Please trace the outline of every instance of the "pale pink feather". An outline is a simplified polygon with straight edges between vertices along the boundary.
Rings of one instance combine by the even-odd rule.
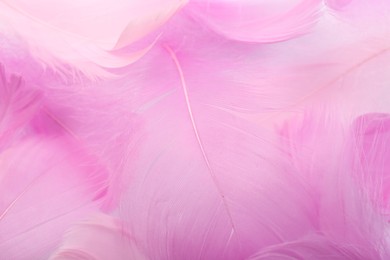
[[[138,259],[136,260],[148,259],[143,255],[142,255],[136,247],[132,246],[132,237],[123,229],[123,225],[119,219],[105,215],[99,214],[89,218],[88,220],[73,226],[66,234],[60,247],[50,258],[50,260],[88,259],[100,260],[119,259]]]
[[[318,24],[315,31],[295,40],[263,47],[259,55],[263,54],[262,59],[263,70],[260,72],[263,77],[256,82],[266,96],[262,102],[269,104],[268,110],[259,111],[253,120],[263,125],[272,126],[272,122],[280,122],[292,115],[301,114],[309,108],[327,106],[349,118],[355,117],[370,112],[390,112],[390,107],[388,101],[390,92],[387,86],[390,81],[388,71],[390,67],[389,59],[389,36],[386,32],[385,26],[389,21],[384,14],[374,18],[372,10],[377,10],[378,6],[360,12],[351,18],[345,12],[337,13],[333,10],[328,10]],[[373,25],[375,19],[378,26]],[[385,6],[382,1],[380,6]]]
[[[253,260],[277,260],[298,259],[307,260],[305,259],[334,260],[346,260],[367,259],[365,253],[351,245],[342,245],[328,240],[320,235],[311,235],[295,241],[291,241],[266,248],[255,254],[248,259]]]
[[[383,213],[387,215],[387,219],[390,212],[390,197],[389,164],[390,152],[389,148],[390,136],[390,127],[389,114],[372,113],[366,114],[356,119],[351,130],[351,150],[350,154],[354,154],[355,156],[352,163],[356,177],[360,180],[362,186],[369,195],[373,204],[380,208]]]
[[[78,3],[53,2],[1,1],[0,19],[13,26],[4,30],[17,32],[39,62],[70,67],[61,77],[51,70],[41,70],[37,77],[29,65],[20,69],[7,60],[12,72],[17,71],[37,85],[23,93],[43,93],[36,106],[34,96],[26,95],[27,113],[17,105],[6,125],[23,132],[0,156],[0,257],[13,259],[46,258],[51,254],[53,259],[380,259],[390,258],[388,235],[387,131],[389,106],[388,43],[386,1],[346,0],[310,1],[191,1],[187,6],[185,1],[119,1],[114,4],[97,0]],[[130,65],[115,72],[122,76],[97,82],[75,77],[69,71],[80,70],[88,75],[102,76],[107,69]],[[76,225],[96,211],[103,211],[121,219],[101,215]],[[37,236],[44,237],[38,246],[27,244]],[[108,24],[104,14],[108,10],[116,18]],[[2,81],[0,93],[4,92],[13,81]],[[59,241],[65,230],[70,230],[60,246]],[[11,42],[16,39],[3,33]],[[11,100],[6,94],[0,100]],[[29,203],[41,211],[35,212]],[[47,168],[50,160],[54,168]]]
[[[12,1],[2,0],[0,4],[0,21],[6,25],[8,30],[13,30],[26,40],[29,44],[33,55],[47,65],[70,66],[81,71],[90,76],[97,76],[104,71],[99,67],[112,68],[124,66],[137,60],[146,53],[150,46],[145,46],[141,49],[129,53],[115,54],[113,51],[142,39],[146,35],[156,29],[169,19],[178,9],[185,4],[186,0],[173,0],[161,2],[157,0],[141,1],[118,0],[113,2],[109,2],[101,0],[91,0],[79,2],[41,0],[32,2],[22,0]]]
[[[282,136],[287,145],[293,167],[298,170],[311,193],[311,197],[315,200],[317,229],[330,243],[336,244],[353,254],[360,255],[360,259],[388,259],[389,251],[387,236],[388,231],[387,218],[378,206],[370,200],[368,186],[356,172],[356,166],[363,165],[366,161],[361,161],[356,152],[356,148],[351,146],[351,142],[355,137],[353,129],[353,117],[346,121],[340,113],[335,113],[331,110],[319,110],[313,109],[302,118],[295,118],[285,125]],[[369,169],[364,168],[365,176],[371,175]],[[380,181],[384,176],[377,176],[376,180]]]
[[[209,1],[195,0],[191,0],[186,9],[190,13],[202,24],[206,25],[216,32],[230,39],[251,42],[258,42],[265,43],[282,41],[297,37],[310,31],[315,24],[320,14],[321,0],[292,0],[294,1],[279,0],[253,1],[247,0],[239,1],[213,0]]]
[[[134,74],[131,78],[136,83],[121,88],[128,88],[126,96],[133,97],[134,115],[142,123],[134,131],[135,145],[130,155],[133,159],[126,164],[129,175],[129,187],[122,199],[120,214],[127,222],[128,232],[133,235],[137,245],[149,259],[243,259],[255,253],[260,248],[300,238],[315,230],[316,207],[302,180],[286,159],[286,155],[276,136],[246,120],[246,116],[264,108],[262,89],[253,82],[258,77],[248,64],[255,64],[257,59],[250,60],[255,51],[240,44],[228,44],[218,38],[210,36],[198,25],[185,20],[180,23],[190,29],[176,29],[192,36],[192,42],[181,42],[174,38],[163,38],[165,44],[153,50],[138,65],[143,67],[143,74]],[[156,77],[145,77],[141,75],[153,75]],[[133,73],[139,73],[136,66]],[[287,197],[292,204],[285,202]],[[204,66],[206,56],[208,65]],[[231,64],[228,59],[235,59]]]
[[[32,139],[25,140],[1,153],[0,161],[0,259],[46,259],[60,242],[61,235],[74,223],[86,217],[92,212],[98,210],[106,193],[107,185],[107,172],[79,148],[73,146],[62,140],[53,140],[40,137]]]
[[[109,183],[106,200],[106,206],[109,208],[116,208],[119,197],[121,193],[128,185],[128,181],[127,176],[132,173],[125,172],[126,165],[132,161],[128,154],[133,153],[134,133],[142,121],[135,117],[134,113],[131,109],[131,102],[135,95],[121,90],[119,86],[124,84],[122,79],[115,81],[110,81],[110,85],[96,83],[93,85],[63,85],[61,84],[45,87],[45,97],[42,101],[41,109],[31,122],[30,127],[31,134],[36,134],[54,137],[61,137],[65,136],[75,142],[81,147],[95,156],[97,160],[105,166],[109,175]]]
[[[377,43],[372,36],[353,31],[346,35],[348,29],[338,17],[325,17],[317,32],[284,45],[268,46],[252,51],[256,61],[264,57],[263,62],[249,70],[251,47],[229,43],[229,55],[224,54],[224,41],[204,35],[197,25],[188,23],[191,32],[198,31],[199,35],[191,34],[192,41],[181,41],[176,38],[167,38],[159,51],[151,52],[148,57],[156,59],[155,65],[146,65],[144,74],[157,76],[159,71],[164,81],[147,78],[135,85],[141,86],[139,105],[136,111],[146,124],[137,130],[141,132],[140,147],[133,155],[134,161],[128,168],[135,175],[121,206],[123,217],[129,220],[129,227],[139,245],[151,259],[188,259],[205,258],[242,259],[255,253],[256,249],[301,239],[307,235],[317,232],[323,233],[330,244],[344,244],[352,247],[350,255],[366,258],[386,258],[388,251],[386,243],[386,220],[368,200],[358,180],[354,179],[351,158],[340,159],[343,154],[349,152],[348,143],[344,142],[353,117],[367,111],[388,109],[385,82],[378,79],[386,79],[388,74],[382,73],[387,65],[381,43]],[[286,152],[262,126],[272,129],[273,115],[287,116],[291,113],[301,113],[306,109],[315,108],[316,104],[325,107],[332,106],[330,119],[325,116],[298,123],[301,138],[292,140],[303,151],[295,151],[293,161],[284,161]],[[375,78],[376,92],[371,91],[365,86]],[[286,198],[290,199],[296,210],[287,210]],[[326,37],[335,38],[319,45],[312,44]],[[258,114],[252,118],[257,126],[246,121],[250,113]],[[330,30],[334,24],[340,24],[340,32]],[[336,118],[332,114],[339,109],[343,112]],[[230,57],[235,63],[225,62],[224,57]],[[205,66],[204,57],[212,57]],[[286,197],[281,198],[278,191],[283,191]],[[294,230],[291,220],[300,228]],[[365,102],[355,103],[365,96]],[[342,49],[348,56],[340,56]],[[163,56],[170,57],[171,61],[162,59]],[[208,47],[203,47],[202,42],[207,42]],[[333,215],[335,209],[342,213]],[[354,80],[361,75],[361,81]],[[372,69],[381,66],[379,71]],[[272,206],[266,206],[272,200]]]
[[[41,95],[37,89],[29,88],[25,86],[25,83],[21,77],[14,75],[8,76],[5,72],[4,67],[0,65],[0,152],[6,147],[11,144],[13,139],[17,139],[21,135],[23,135],[23,129],[33,117],[39,108],[41,101]]]

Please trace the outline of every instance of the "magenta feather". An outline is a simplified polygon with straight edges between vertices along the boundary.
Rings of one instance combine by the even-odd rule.
[[[122,0],[114,1],[92,0],[77,2],[0,0],[0,54],[2,66],[0,72],[0,259],[24,260],[35,259],[310,259],[389,259],[389,151],[389,45],[387,0],[295,0],[291,1],[171,0]]]

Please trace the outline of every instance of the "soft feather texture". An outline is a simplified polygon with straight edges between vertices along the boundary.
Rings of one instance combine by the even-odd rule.
[[[120,220],[103,214],[95,215],[88,220],[76,225],[69,231],[68,231],[60,248],[49,258],[53,260],[82,259],[140,259],[138,260],[147,259],[132,244],[132,237],[123,230],[123,226]]]
[[[13,259],[85,259],[389,259],[388,195],[388,159],[389,69],[388,0],[346,0],[242,1],[221,0],[203,1],[88,1],[73,3],[45,1],[18,1],[0,1],[0,20],[7,22],[2,27],[0,56],[10,76],[1,73],[0,95],[0,207],[0,258]],[[18,78],[23,78],[25,83],[19,84]],[[79,71],[90,77],[78,76]],[[117,77],[105,77],[112,72]],[[40,237],[39,243],[30,243]]]
[[[273,260],[296,259],[320,259],[327,260],[325,259],[340,260],[367,259],[367,256],[360,250],[351,245],[341,245],[330,241],[319,235],[312,235],[296,241],[287,242],[263,249],[249,258],[251,260],[255,260],[268,259]]]
[[[92,212],[99,206],[106,193],[107,185],[107,175],[103,167],[96,165],[95,160],[76,147],[72,147],[64,140],[54,140],[43,138],[36,138],[23,141],[3,152],[0,158],[0,198],[0,258],[5,259],[43,259],[49,256],[58,243],[61,235],[74,221],[78,221]],[[32,242],[36,246],[31,246]]]
[[[210,1],[192,0],[189,5],[188,10],[191,14],[213,30],[222,35],[231,39],[250,42],[258,42],[265,43],[282,41],[297,37],[308,32],[316,22],[320,12],[321,4],[321,0],[296,0],[290,1],[280,0],[252,1],[248,0],[240,1],[234,1],[214,0]]]
[[[149,46],[145,46],[141,49],[130,53],[115,54],[114,51],[137,41],[163,24],[186,2],[181,0],[173,0],[161,2],[157,0],[143,1],[118,0],[113,2],[109,2],[102,0],[91,0],[79,2],[59,1],[9,1],[0,1],[0,21],[14,30],[28,42],[32,51],[36,58],[45,64],[51,66],[55,65],[59,67],[76,69],[90,76],[95,76],[104,72],[101,67],[112,68],[124,66],[137,60],[148,51]]]
[[[117,207],[119,195],[128,185],[127,181],[123,179],[129,174],[124,174],[125,165],[134,162],[129,161],[128,154],[135,151],[132,146],[134,133],[134,129],[137,129],[141,123],[138,119],[134,117],[129,104],[129,98],[131,101],[134,95],[128,92],[120,91],[113,93],[112,89],[105,85],[99,86],[97,83],[94,88],[86,87],[82,85],[60,86],[53,86],[46,88],[46,97],[42,102],[42,109],[34,118],[30,125],[30,133],[54,137],[66,137],[78,143],[79,146],[95,156],[97,160],[105,166],[109,175],[108,197],[107,195],[106,207],[111,208]],[[120,87],[121,81],[117,81],[116,85]]]
[[[360,204],[361,199],[358,186],[339,190],[337,196],[331,194],[322,201],[311,201],[307,199],[310,195],[304,192],[305,183],[320,178],[319,173],[325,175],[329,172],[329,181],[323,186],[317,186],[315,192],[324,192],[338,182],[351,183],[351,176],[337,176],[348,161],[331,163],[328,168],[309,171],[301,168],[310,163],[307,158],[301,162],[302,166],[295,170],[284,159],[287,155],[267,131],[244,120],[245,115],[253,111],[261,111],[264,85],[245,84],[249,77],[245,65],[250,64],[250,59],[245,54],[250,52],[249,48],[241,49],[241,45],[230,45],[229,51],[230,55],[237,53],[235,60],[241,66],[225,68],[223,45],[218,38],[214,39],[207,36],[208,48],[195,50],[189,45],[182,44],[175,50],[169,46],[169,38],[156,56],[160,58],[164,55],[171,58],[157,67],[167,80],[166,87],[159,81],[158,86],[151,77],[149,83],[138,82],[137,86],[155,86],[155,94],[136,111],[145,122],[142,138],[143,147],[132,155],[137,160],[129,167],[134,176],[121,209],[125,218],[129,220],[130,229],[151,259],[190,259],[199,257],[206,259],[220,258],[229,259],[241,259],[249,256],[258,248],[294,239],[316,230],[316,208],[318,204],[323,208],[324,227],[319,228],[321,232],[329,232],[332,241],[343,242],[369,245],[365,238],[371,225],[363,225],[363,231],[345,225],[346,237],[337,231],[343,226],[337,226],[341,219],[326,220],[331,213],[330,206],[352,193],[350,200]],[[273,183],[280,188],[299,210],[294,211],[284,204],[286,198],[276,193]],[[207,68],[198,65],[205,52],[213,57]],[[344,148],[342,137],[331,141],[339,146],[329,147],[341,152]],[[319,163],[333,151],[329,150],[319,157],[314,159],[314,163]],[[302,123],[304,127],[324,128],[310,121]],[[356,216],[366,208],[351,209],[351,214]],[[301,135],[316,135],[318,130],[314,129]],[[292,228],[291,220],[299,226],[299,231]],[[325,148],[325,142],[312,150]],[[154,93],[149,90],[139,90],[140,93]],[[219,51],[213,53],[212,42]],[[232,71],[220,77],[219,72]],[[278,224],[274,226],[269,218],[274,219]],[[240,63],[239,57],[245,57],[245,62]],[[297,139],[298,144],[305,145],[304,141]],[[374,248],[367,253],[376,255]],[[266,202],[272,199],[272,203],[268,208]],[[359,223],[358,219],[350,219],[354,223]],[[145,73],[157,75],[157,71]],[[328,132],[335,131],[331,125]],[[277,98],[270,99],[277,104]],[[222,84],[224,91],[219,91]],[[165,128],[158,128],[162,123]],[[124,211],[129,206],[129,213]],[[278,230],[289,230],[284,233]],[[144,68],[154,68],[149,65]],[[370,223],[370,218],[364,223]],[[355,235],[361,232],[365,235]]]
[[[273,127],[272,122],[280,123],[291,116],[304,113],[308,108],[328,106],[334,111],[340,110],[343,117],[349,119],[368,112],[389,112],[388,100],[390,93],[388,88],[389,76],[387,72],[389,68],[388,57],[389,37],[381,31],[371,30],[366,33],[365,29],[360,24],[370,16],[365,13],[361,13],[357,22],[346,22],[332,10],[326,14],[317,25],[315,32],[282,44],[268,45],[256,54],[262,55],[263,77],[258,85],[267,96],[261,101],[269,106],[267,110],[259,110],[257,115],[253,116],[254,121]],[[385,24],[386,20],[381,20],[379,26]],[[337,27],[337,32],[333,29]]]
[[[354,172],[361,182],[361,186],[365,187],[366,191],[368,192],[373,204],[380,208],[384,214],[388,216],[390,203],[389,198],[389,165],[388,166],[390,156],[389,151],[390,133],[389,122],[389,114],[372,113],[361,116],[355,120],[352,130],[351,152],[356,151],[356,157],[353,162]]]
[[[18,138],[18,135],[22,135],[23,127],[32,119],[39,107],[41,99],[40,91],[25,87],[23,80],[21,77],[14,75],[8,77],[5,72],[4,67],[0,65],[0,152],[5,148],[12,143],[12,140]]]
[[[361,259],[387,259],[389,252],[387,241],[388,232],[387,225],[387,219],[376,205],[370,203],[368,193],[361,181],[361,176],[356,175],[356,170],[355,166],[364,164],[356,152],[356,148],[350,145],[355,138],[355,133],[352,122],[345,123],[343,119],[332,112],[321,110],[319,114],[311,112],[301,119],[296,118],[284,126],[282,133],[283,140],[288,142],[289,152],[292,164],[305,179],[305,183],[311,191],[311,197],[315,200],[317,229],[330,243],[334,243],[356,255]],[[366,176],[370,173],[369,169],[365,169]],[[380,182],[383,176],[379,176],[376,180]],[[338,211],[342,214],[333,214]],[[279,250],[283,251],[283,246]],[[339,252],[339,257],[343,256]]]

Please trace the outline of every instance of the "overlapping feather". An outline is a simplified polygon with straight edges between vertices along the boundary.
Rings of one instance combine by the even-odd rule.
[[[132,237],[127,232],[123,230],[122,225],[120,220],[103,214],[92,216],[89,220],[74,226],[72,230],[66,234],[65,243],[49,258],[53,260],[78,259],[147,259],[132,244]]]
[[[0,159],[0,203],[0,258],[24,259],[28,257],[60,259],[78,258],[107,259],[389,259],[388,237],[387,128],[389,67],[386,1],[303,0],[299,1],[183,1],[117,1],[112,3],[97,0],[77,3],[53,2],[1,1],[0,19],[8,24],[2,30],[5,41],[14,42],[13,30],[26,43],[32,59],[22,56],[28,64],[18,68],[6,52],[4,61],[11,73],[19,72],[28,82],[24,85],[3,75],[0,87]],[[62,76],[50,69],[35,70],[36,62],[65,69]],[[93,77],[103,78],[111,71],[106,68],[122,68],[114,71],[119,77],[94,82]],[[91,78],[75,78],[71,71],[80,71]],[[37,236],[44,237],[38,245],[26,244]],[[27,214],[31,220],[18,226]],[[59,240],[65,233],[69,230],[60,246]]]
[[[167,1],[138,1],[120,0],[112,2],[101,0],[91,0],[80,2],[58,1],[9,1],[5,0],[0,2],[0,21],[14,30],[30,44],[31,52],[37,59],[50,66],[62,67],[79,70],[89,76],[98,76],[105,71],[102,68],[115,68],[127,65],[137,60],[145,54],[150,46],[144,46],[136,51],[123,53],[119,55],[113,52],[123,47],[141,40],[143,36],[155,30],[170,18],[186,1],[177,0]],[[154,44],[150,41],[149,45]]]
[[[46,259],[60,242],[60,237],[75,221],[79,221],[98,208],[104,198],[107,188],[107,174],[102,166],[96,165],[95,161],[78,148],[70,146],[65,140],[54,140],[41,137],[24,140],[3,152],[0,157],[0,248],[0,256],[4,259]]]
[[[15,75],[9,77],[6,75],[3,65],[0,68],[0,152],[12,143],[12,139],[16,139],[21,135],[23,135],[22,131],[25,125],[32,119],[40,104],[41,96],[37,89],[24,87],[24,83],[22,78]]]

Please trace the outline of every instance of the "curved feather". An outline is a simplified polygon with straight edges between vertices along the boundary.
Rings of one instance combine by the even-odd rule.
[[[132,237],[124,231],[122,227],[123,225],[120,220],[106,215],[100,214],[92,217],[88,220],[73,226],[71,230],[65,235],[63,243],[57,251],[50,258],[50,260],[81,259],[109,260],[110,259],[146,259],[132,244]]]
[[[104,169],[98,165],[94,159],[86,155],[79,149],[73,147],[63,140],[53,140],[42,138],[33,138],[22,142],[15,146],[4,151],[0,157],[0,259],[44,259],[48,257],[58,244],[62,233],[75,223],[98,209],[105,195],[107,182],[107,175]]]
[[[297,37],[308,32],[316,22],[320,13],[321,1],[315,0],[273,1],[237,1],[215,0],[211,1],[191,0],[186,10],[195,16],[199,21],[209,27],[216,32],[230,39],[249,42],[255,42],[268,43],[282,41]]]
[[[319,100],[327,105],[338,104],[333,109],[344,108],[342,115],[347,117],[354,113],[387,105],[381,92],[370,92],[362,85],[371,81],[371,61],[386,61],[377,48],[366,48],[360,37],[347,39],[351,34],[312,47],[315,37],[341,36],[344,28],[338,32],[329,31],[332,20],[315,34],[274,46],[250,46],[211,35],[206,28],[195,23],[184,15],[176,17],[167,24],[167,33],[162,36],[160,42],[141,60],[126,69],[127,78],[103,83],[110,86],[108,99],[101,99],[104,95],[92,95],[92,89],[78,96],[82,91],[47,95],[54,104],[69,101],[63,111],[54,111],[57,117],[71,127],[72,132],[98,153],[110,155],[109,161],[116,157],[121,167],[118,172],[128,189],[121,197],[120,214],[127,222],[125,227],[134,238],[135,245],[142,254],[151,259],[228,259],[247,258],[264,248],[291,241],[298,241],[312,232],[323,232],[331,243],[351,244],[364,247],[376,258],[381,252],[369,241],[375,241],[382,247],[384,220],[369,204],[360,205],[364,198],[346,166],[348,162],[337,163],[341,155],[331,151],[345,151],[344,130],[315,124],[307,140],[295,140],[300,147],[309,146],[317,153],[289,150],[277,137],[264,128],[273,128],[274,124],[265,121],[258,115],[273,116],[273,112],[290,113],[299,104],[302,110]],[[351,97],[348,91],[335,95],[337,86],[344,87],[343,80],[368,75],[363,81],[346,85],[349,90],[358,83],[362,92],[356,95],[354,101],[368,94],[374,95],[374,99],[366,99],[361,108],[354,110],[356,104],[344,97]],[[354,40],[359,40],[360,45],[347,51],[356,56],[327,55],[341,46],[340,52]],[[342,133],[336,139],[317,129],[322,128]],[[346,221],[343,214],[333,216],[335,208],[342,212],[348,212]],[[384,65],[378,73],[383,79],[387,78]],[[324,136],[322,145],[316,146],[317,136]],[[385,82],[378,82],[379,89],[384,90]],[[132,120],[137,123],[132,127],[125,126]],[[125,138],[120,133],[127,127]],[[329,139],[336,145],[328,147]],[[363,67],[367,73],[358,74]],[[301,137],[308,134],[299,130]],[[303,159],[315,154],[309,161]],[[372,104],[377,99],[384,102]],[[323,89],[326,95],[318,95]]]
[[[325,250],[342,254],[334,244],[364,249],[349,252],[353,255],[376,259],[388,257],[386,241],[387,221],[367,197],[365,187],[352,174],[350,157],[345,160],[344,153],[351,153],[346,142],[349,124],[343,124],[355,115],[374,110],[388,110],[388,69],[386,41],[377,41],[372,36],[353,31],[337,17],[327,16],[322,20],[317,32],[294,40],[270,46],[253,46],[210,34],[207,28],[192,21],[185,16],[178,15],[166,25],[166,32],[156,46],[138,62],[126,68],[126,78],[106,82],[94,89],[69,90],[53,89],[47,91],[47,107],[55,119],[66,127],[82,144],[99,156],[128,188],[124,194],[114,184],[108,192],[121,193],[120,215],[126,220],[125,228],[134,238],[134,245],[139,253],[149,259],[245,259],[264,250],[298,242],[292,253],[306,243],[304,237],[320,232]],[[309,118],[281,138],[271,132],[275,115],[289,116],[320,104],[340,112],[338,117]],[[90,250],[79,244],[68,248],[72,256],[86,256],[81,252]],[[103,86],[111,86],[108,91],[100,91]],[[322,246],[309,244],[321,252]]]
[[[326,0],[325,3],[332,8],[336,10],[341,10],[347,7],[352,1],[353,0]]]
[[[362,181],[361,177],[362,171],[358,172],[361,165],[356,160],[356,146],[351,146],[350,138],[355,138],[350,130],[353,120],[345,122],[344,115],[327,110],[319,110],[313,109],[302,118],[292,119],[285,128],[284,140],[288,142],[289,152],[293,167],[301,174],[315,202],[317,214],[315,218],[317,224],[314,231],[322,236],[323,243],[315,245],[302,236],[302,241],[291,241],[292,245],[288,243],[278,245],[274,248],[264,249],[266,251],[270,250],[276,253],[290,255],[313,253],[312,249],[309,250],[302,248],[306,246],[316,248],[318,255],[314,254],[312,258],[324,257],[322,253],[330,253],[338,257],[346,257],[345,259],[387,259],[390,253],[388,245],[387,236],[389,231],[386,218],[377,206],[376,202],[369,199],[371,183]],[[364,175],[371,176],[370,169],[364,168]],[[383,154],[379,158],[384,159],[387,155]],[[327,250],[321,249],[321,246],[326,246]]]
[[[134,117],[130,102],[132,95],[120,90],[119,87],[127,82],[124,79],[105,81],[99,84],[89,82],[82,85],[71,85],[71,86],[59,84],[46,87],[45,98],[42,103],[42,108],[40,112],[31,123],[31,133],[53,137],[61,137],[65,136],[73,140],[81,147],[97,158],[106,168],[109,174],[109,184],[105,203],[108,208],[115,208],[120,194],[127,186],[128,181],[123,179],[124,166],[128,161],[128,154],[133,142],[134,130],[141,124],[138,119]]]
[[[22,78],[14,75],[10,77],[6,75],[4,67],[0,65],[0,152],[8,145],[9,145],[18,134],[21,134],[24,127],[33,117],[39,108],[41,101],[41,94],[35,89],[26,87]]]
[[[355,120],[351,130],[351,150],[356,151],[356,154],[353,162],[353,166],[357,177],[361,182],[361,184],[369,194],[374,204],[381,208],[384,214],[389,215],[389,210],[390,202],[389,200],[390,192],[389,173],[388,175],[389,167],[388,163],[390,156],[389,146],[390,138],[390,128],[389,114],[373,113],[369,113],[361,116]]]
[[[261,247],[302,236],[313,224],[310,217],[313,212],[301,182],[293,173],[284,171],[289,167],[274,135],[246,120],[246,116],[261,109],[264,105],[259,102],[262,93],[256,85],[246,80],[256,78],[256,72],[249,70],[254,51],[246,46],[232,44],[220,39],[198,34],[194,36],[194,29],[203,31],[189,21],[188,29],[183,30],[190,40],[176,42],[176,38],[164,38],[165,44],[155,48],[139,63],[128,70],[130,83],[121,87],[123,96],[131,97],[133,115],[140,123],[133,131],[133,142],[129,149],[125,171],[128,176],[129,187],[123,196],[120,211],[121,217],[127,221],[125,226],[132,235],[139,250],[150,259],[243,259],[253,254]],[[292,203],[284,203],[287,197]]]
[[[60,1],[51,1],[45,0],[32,2],[22,0],[12,1],[2,0],[0,4],[0,20],[14,30],[29,43],[33,54],[39,60],[50,66],[57,65],[70,66],[88,75],[97,76],[104,71],[100,68],[114,68],[124,66],[137,60],[147,52],[150,46],[144,46],[136,51],[129,53],[115,54],[113,51],[141,40],[144,36],[156,29],[169,19],[187,1],[183,0],[159,1],[160,0],[140,1],[118,0],[113,3],[100,0],[91,0],[79,2]]]
[[[387,24],[390,18],[387,12],[390,6],[390,3],[386,0],[375,0],[371,1],[365,0],[356,0],[352,1],[348,0],[328,0],[324,3],[326,3],[328,7],[328,11],[333,15],[345,23],[351,25],[350,30],[359,30],[361,34],[364,30],[364,35],[370,35],[379,39],[382,38],[389,38],[389,33],[387,29]]]
[[[370,252],[366,252],[365,249],[360,248],[356,248],[350,245],[341,245],[334,243],[319,235],[312,235],[299,240],[276,245],[262,250],[249,258],[251,260],[256,260],[267,259],[271,260],[292,259],[320,259],[345,260],[364,259],[368,259],[371,257]]]
[[[302,113],[308,108],[321,106],[341,111],[348,118],[371,112],[388,112],[390,108],[388,104],[389,93],[387,85],[390,80],[388,72],[390,64],[388,60],[389,52],[388,35],[374,27],[362,27],[358,24],[367,17],[371,17],[368,11],[363,10],[356,17],[357,21],[346,22],[329,11],[321,20],[315,32],[295,40],[273,45],[267,45],[261,51],[266,54],[262,60],[263,68],[263,78],[258,85],[272,102],[269,102],[269,109],[258,114],[253,120],[265,125],[272,121],[283,121],[283,118]],[[378,27],[385,28],[387,21],[379,18],[377,22]],[[334,30],[335,26],[339,30]]]

